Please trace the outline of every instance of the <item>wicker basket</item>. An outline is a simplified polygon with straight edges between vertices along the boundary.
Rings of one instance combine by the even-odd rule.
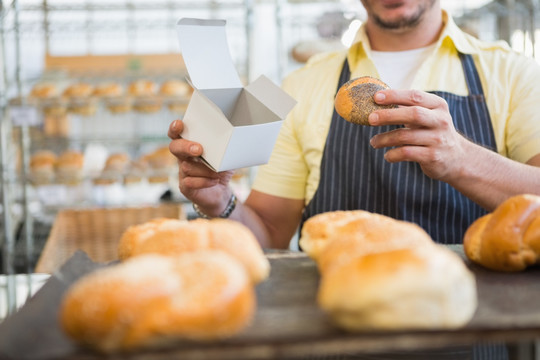
[[[180,204],[163,204],[158,206],[125,208],[112,208],[63,210],[58,213],[44,248],[37,263],[35,273],[52,273],[56,270],[77,250],[83,250],[94,262],[109,262],[117,259],[117,246],[121,235],[129,226],[138,224],[160,217],[184,219],[185,217]]]

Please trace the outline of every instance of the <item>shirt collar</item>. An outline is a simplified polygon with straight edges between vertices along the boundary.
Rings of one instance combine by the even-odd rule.
[[[452,47],[465,54],[473,54],[478,52],[478,48],[475,47],[469,36],[464,33],[457,25],[454,21],[451,15],[444,10],[442,10],[442,16],[444,24],[444,27],[437,43],[437,48],[446,47]],[[368,37],[365,28],[365,23],[363,23],[356,35],[352,45],[348,52],[348,56],[350,63],[355,63],[358,61],[358,57],[369,53],[371,49]]]

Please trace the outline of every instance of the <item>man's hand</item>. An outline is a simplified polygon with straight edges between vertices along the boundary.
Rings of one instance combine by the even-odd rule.
[[[385,159],[390,162],[413,161],[419,163],[425,174],[431,178],[448,182],[454,177],[459,175],[465,159],[469,156],[468,152],[472,144],[456,131],[446,101],[438,96],[417,90],[385,90],[377,93],[374,98],[378,104],[395,104],[400,105],[397,109],[379,110],[369,115],[369,123],[374,126],[385,125],[404,125],[404,127],[385,133],[374,136],[371,140],[371,144],[374,148],[395,147],[386,152]]]
[[[168,132],[168,136],[171,140],[169,147],[170,152],[178,158],[179,172],[179,189],[186,198],[197,204],[206,215],[214,217],[222,213],[226,206],[231,196],[231,191],[228,185],[234,171],[215,172],[205,165],[199,157],[203,153],[203,149],[201,145],[181,138],[181,134],[184,126],[182,120],[176,120],[171,123]]]

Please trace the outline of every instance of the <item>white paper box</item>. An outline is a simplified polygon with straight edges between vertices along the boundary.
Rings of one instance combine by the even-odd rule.
[[[183,18],[176,23],[180,44],[180,48],[194,91],[183,119],[184,125],[183,138],[200,143],[203,147],[202,158],[209,167],[216,171],[222,171],[264,164],[268,161],[284,118],[297,102],[265,76],[261,76],[246,87],[242,85],[228,49],[224,20],[207,20]]]

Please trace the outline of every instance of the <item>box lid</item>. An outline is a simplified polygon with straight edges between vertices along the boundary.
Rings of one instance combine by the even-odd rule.
[[[180,45],[180,50],[183,56],[191,81],[195,87],[202,90],[207,89],[236,88],[243,88],[229,51],[225,28],[226,20],[213,20],[186,18],[183,18],[177,21],[177,29]]]

